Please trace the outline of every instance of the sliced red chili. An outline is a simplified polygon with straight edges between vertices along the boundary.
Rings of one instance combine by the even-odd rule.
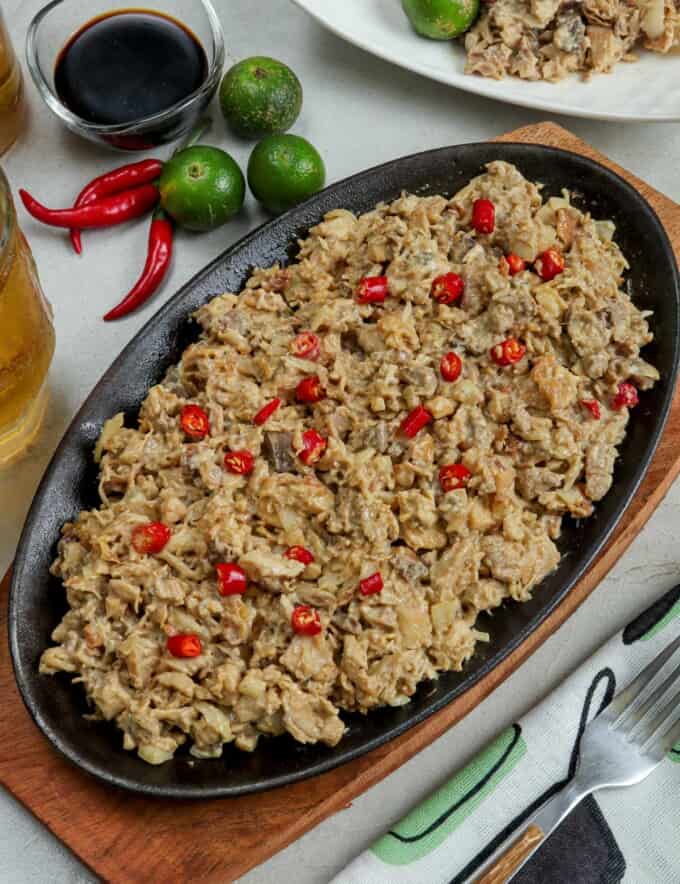
[[[433,415],[425,408],[421,404],[409,413],[405,419],[401,423],[400,428],[401,432],[409,438],[413,438],[418,432],[433,420]]]
[[[493,232],[495,227],[495,207],[492,201],[485,199],[478,199],[474,201],[472,209],[472,226],[478,233],[489,234]]]
[[[513,253],[511,253],[505,256],[509,271],[510,276],[516,275],[523,271],[526,267],[526,262],[521,257]]]
[[[358,303],[363,304],[384,302],[389,293],[388,277],[384,276],[373,276],[371,277],[365,277],[360,280],[357,290],[356,299]]]
[[[275,398],[270,401],[257,412],[252,421],[257,425],[262,425],[277,411],[281,404],[281,398]]]
[[[375,573],[360,581],[360,591],[363,596],[368,596],[381,592],[384,586],[382,577],[380,572],[375,572]]]
[[[300,459],[307,465],[311,465],[317,462],[323,454],[327,446],[327,440],[315,430],[311,429],[303,432],[302,437],[303,447],[301,451],[297,452]]]
[[[440,365],[440,372],[443,379],[448,382],[454,382],[459,378],[462,370],[462,362],[459,356],[454,352],[448,352],[441,358]]]
[[[638,391],[634,385],[628,382],[623,382],[618,385],[618,390],[612,401],[612,407],[617,410],[625,408],[634,408],[639,402]]]
[[[462,277],[455,273],[451,272],[435,278],[432,283],[431,290],[431,295],[438,303],[448,305],[454,303],[463,295],[465,287],[465,283]]]
[[[461,463],[444,465],[439,472],[439,480],[441,488],[446,492],[457,490],[466,486],[472,474],[470,470]]]
[[[178,658],[194,658],[202,655],[202,647],[200,639],[196,634],[178,634],[167,638],[167,648],[171,655]]]
[[[234,563],[218,563],[216,568],[219,584],[218,590],[220,595],[224,596],[239,595],[245,593],[247,586],[247,577],[245,571],[238,565]]]
[[[317,360],[320,354],[320,341],[317,335],[310,332],[303,332],[296,337],[291,344],[291,351],[295,357],[313,361]]]
[[[183,431],[189,438],[195,441],[201,440],[209,434],[210,430],[210,423],[207,413],[200,406],[193,404],[184,406],[180,414],[180,424]]]
[[[226,454],[224,458],[224,464],[228,471],[235,474],[246,475],[252,472],[254,468],[254,456],[250,451],[244,450],[239,451],[231,451]]]
[[[494,346],[490,350],[490,355],[493,361],[500,366],[506,366],[514,364],[520,361],[526,353],[526,347],[514,338],[510,338]]]
[[[319,634],[322,630],[322,625],[319,612],[311,607],[306,605],[301,605],[294,608],[291,619],[291,624],[294,631],[299,635],[312,636]]]
[[[599,420],[601,417],[601,410],[600,405],[598,401],[593,399],[580,399],[580,404],[590,412],[594,419]]]
[[[140,554],[155,554],[161,552],[171,538],[171,531],[169,527],[160,522],[151,522],[146,524],[136,526],[132,532],[131,540],[133,548]]]
[[[288,548],[284,554],[286,558],[300,562],[306,566],[314,562],[314,557],[311,551],[299,545],[295,545]]]
[[[325,398],[326,394],[324,389],[318,376],[310,376],[303,379],[298,383],[295,393],[297,401],[301,403],[313,404],[320,401]]]
[[[550,281],[558,275],[562,273],[565,267],[565,260],[562,254],[556,248],[549,248],[537,257],[535,267],[538,274],[544,281]]]

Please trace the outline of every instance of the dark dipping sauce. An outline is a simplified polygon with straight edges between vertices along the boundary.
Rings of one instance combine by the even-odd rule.
[[[130,123],[166,110],[185,99],[202,85],[208,74],[208,63],[205,51],[196,37],[178,21],[152,11],[124,11],[93,19],[73,35],[60,54],[55,67],[55,89],[62,102],[73,112],[88,122],[106,125]]]

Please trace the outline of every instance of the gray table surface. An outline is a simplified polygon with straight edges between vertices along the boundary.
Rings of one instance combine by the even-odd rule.
[[[468,95],[389,65],[335,38],[285,0],[214,0],[226,30],[229,63],[251,54],[269,54],[291,63],[305,85],[305,105],[295,130],[316,144],[325,158],[330,182],[397,156],[438,146],[486,139],[510,129],[545,119],[546,115]],[[321,884],[428,793],[481,746],[559,683],[564,676],[612,633],[678,579],[678,554],[674,525],[680,509],[680,487],[676,485],[612,573],[566,625],[490,697],[438,741],[341,812],[241,879],[242,884],[269,884],[289,880],[302,884]],[[51,401],[43,433],[31,456],[0,478],[0,571],[9,564],[32,495],[49,458],[70,419],[109,362],[165,298],[217,254],[264,219],[251,198],[242,217],[210,235],[180,237],[170,280],[154,303],[125,321],[105,325],[99,317],[128,288],[144,258],[146,227],[140,222],[114,234],[86,235],[84,257],[78,261],[70,253],[62,236],[38,227],[23,215],[23,226],[32,246],[47,294],[55,309],[57,348],[51,375]],[[116,163],[117,158],[73,137],[61,128],[28,85],[32,114],[29,132],[2,161],[13,187],[28,186],[49,202],[72,196],[83,182]],[[559,122],[679,202],[680,124],[624,125],[555,117]],[[77,859],[10,797],[0,791],[0,880],[6,884],[33,882],[88,882],[95,879]],[[41,4],[40,0],[0,0],[17,46],[23,46],[28,21]],[[218,116],[211,140],[229,150],[245,167],[249,147],[225,133]]]

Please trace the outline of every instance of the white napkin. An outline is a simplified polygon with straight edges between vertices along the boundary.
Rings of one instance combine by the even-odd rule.
[[[673,589],[609,641],[542,702],[504,733],[334,878],[330,884],[461,884],[509,831],[517,827],[533,808],[572,776],[583,726],[674,637],[680,633],[680,586]],[[645,781],[636,786],[599,792],[582,802],[514,879],[517,884],[676,884],[680,881],[680,844],[678,818],[680,807],[680,742],[667,758]]]

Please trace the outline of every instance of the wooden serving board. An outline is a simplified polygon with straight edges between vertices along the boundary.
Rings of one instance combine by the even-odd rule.
[[[302,783],[239,799],[181,803],[140,798],[105,786],[79,771],[58,755],[30,720],[15,686],[6,638],[6,598],[8,579],[0,586],[0,697],[4,714],[0,718],[0,782],[99,876],[116,884],[158,881],[230,882],[263,861],[378,782],[454,725],[502,682],[567,619],[599,583],[641,529],[680,471],[680,393],[675,399],[666,430],[644,481],[613,537],[592,568],[551,616],[510,656],[477,685],[430,719],[401,737],[351,763]],[[615,170],[642,193],[657,212],[668,233],[680,262],[680,207],[563,129],[545,122],[509,133],[498,139],[556,146],[585,155]]]

